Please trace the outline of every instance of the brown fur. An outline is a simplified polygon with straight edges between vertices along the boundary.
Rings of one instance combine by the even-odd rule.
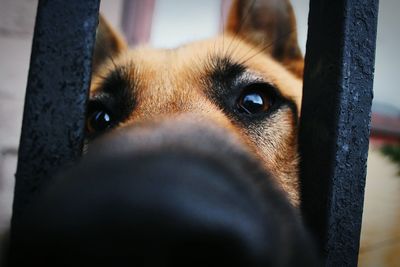
[[[223,36],[186,45],[173,50],[154,49],[147,47],[138,47],[132,50],[128,50],[120,37],[108,27],[100,26],[101,41],[107,45],[111,59],[106,59],[103,49],[95,51],[95,71],[92,79],[91,96],[93,97],[101,91],[104,78],[110,76],[118,66],[135,86],[134,92],[135,106],[134,110],[118,127],[144,122],[157,121],[165,118],[195,114],[227,130],[242,140],[249,150],[253,152],[282,187],[294,205],[299,205],[298,161],[297,144],[297,119],[300,109],[302,90],[302,83],[300,79],[303,69],[303,61],[297,42],[294,14],[289,2],[278,0],[258,0],[252,7],[249,1],[237,1],[233,3],[226,29]],[[245,75],[255,80],[269,83],[275,86],[283,97],[293,102],[297,112],[285,106],[260,123],[245,126],[230,116],[209,97],[210,85],[209,78],[216,57],[228,58],[232,62],[242,64],[246,69]],[[261,14],[274,14],[274,18],[262,19]],[[249,12],[249,19],[244,19],[245,11]],[[105,35],[109,41],[102,40]],[[262,49],[270,44],[267,49]]]
[[[231,11],[228,18],[227,25],[228,31],[233,32],[249,42],[265,48],[266,51],[285,66],[298,77],[302,79],[304,65],[304,61],[298,45],[297,35],[296,22],[292,6],[288,0],[248,1],[250,0],[234,0],[232,4]],[[275,44],[270,46],[271,42]],[[249,16],[249,10],[251,15]]]

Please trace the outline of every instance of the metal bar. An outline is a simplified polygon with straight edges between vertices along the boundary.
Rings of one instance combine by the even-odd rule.
[[[309,27],[305,65],[304,88],[299,138],[301,158],[302,200],[302,210],[306,224],[314,235],[316,239],[326,266],[356,266],[357,264],[366,172],[366,162],[368,152],[374,66],[378,5],[378,0],[310,0]]]
[[[21,214],[34,197],[60,168],[73,162],[80,156],[84,137],[84,125],[86,105],[91,75],[91,62],[98,19],[99,0],[40,0],[38,6],[26,94],[23,120],[19,151],[13,210],[12,227],[14,227]]]

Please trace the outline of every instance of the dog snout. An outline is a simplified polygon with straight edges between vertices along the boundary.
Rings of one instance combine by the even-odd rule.
[[[11,258],[15,266],[114,266],[130,264],[136,266],[314,266],[312,249],[307,236],[291,206],[268,174],[232,136],[217,128],[204,127],[199,123],[180,121],[145,127],[130,127],[107,136],[95,144],[85,159],[73,169],[63,174],[42,194],[17,227],[13,237]]]

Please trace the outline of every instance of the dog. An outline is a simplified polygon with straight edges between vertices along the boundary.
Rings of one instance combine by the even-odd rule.
[[[179,116],[184,113],[200,114],[238,136],[246,145],[263,163],[286,192],[293,205],[297,206],[299,202],[297,135],[297,127],[301,104],[303,60],[297,41],[295,19],[294,14],[289,1],[235,1],[231,9],[224,35],[213,39],[194,43],[172,50],[156,50],[146,47],[129,50],[121,37],[101,18],[94,58],[94,73],[90,94],[88,130],[89,135],[97,135],[105,130],[100,128],[116,128],[145,121],[150,121],[154,118]],[[121,87],[120,111],[115,111],[99,99],[115,87]],[[238,86],[236,95],[230,95],[229,89],[233,86]]]
[[[303,58],[298,45],[294,12],[288,0],[234,0],[223,33],[215,38],[195,42],[173,49],[154,49],[144,46],[130,50],[120,35],[100,16],[93,61],[93,70],[86,124],[87,134],[84,160],[71,170],[64,172],[32,210],[14,240],[20,257],[11,257],[16,264],[77,266],[122,265],[128,262],[137,266],[315,266],[317,261],[311,239],[302,224],[299,212],[300,197],[299,186],[298,122],[301,114]]]

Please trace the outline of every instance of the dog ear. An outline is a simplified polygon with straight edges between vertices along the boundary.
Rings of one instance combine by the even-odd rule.
[[[99,18],[99,22],[96,33],[96,38],[93,57],[92,64],[92,73],[95,73],[98,69],[100,65],[109,59],[117,56],[118,54],[127,49],[127,43],[119,33],[111,27],[104,17],[100,14]]]
[[[296,20],[292,6],[288,0],[233,0],[225,30],[231,34],[237,35],[268,53],[275,59],[280,62],[298,77],[302,78],[304,66],[303,57],[299,48],[297,39]]]

